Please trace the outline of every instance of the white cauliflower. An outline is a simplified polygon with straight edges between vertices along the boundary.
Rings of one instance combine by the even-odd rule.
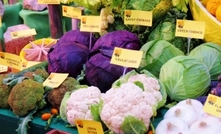
[[[157,79],[152,77],[149,77],[145,74],[135,74],[137,75],[133,75],[128,78],[128,82],[134,82],[139,81],[143,84],[145,92],[146,91],[152,93],[152,95],[156,98],[158,102],[162,100],[162,96],[160,92],[160,85]]]
[[[126,133],[122,130],[121,126],[126,116],[132,116],[141,121],[145,124],[146,128],[146,130],[148,130],[150,122],[150,118],[154,115],[155,109],[156,104],[157,106],[157,102],[155,98],[150,92],[145,92],[138,86],[133,83],[124,83],[118,88],[112,88],[108,90],[105,94],[102,94],[103,106],[103,107],[100,114],[101,120],[105,123],[108,128],[117,134],[122,134]]]
[[[94,104],[98,104],[100,101],[101,97],[101,93],[99,89],[97,87],[91,86],[92,87],[82,88],[77,90],[71,93],[70,97],[67,101],[67,105],[66,110],[67,121],[73,126],[76,126],[75,121],[77,119],[82,119],[93,120],[93,117],[91,113],[90,107]]]

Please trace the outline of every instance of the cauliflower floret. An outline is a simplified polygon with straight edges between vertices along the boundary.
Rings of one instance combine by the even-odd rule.
[[[94,86],[93,86],[86,88],[82,88],[75,91],[71,93],[71,95],[67,102],[67,106],[66,111],[67,109],[67,119],[69,123],[73,126],[76,126],[75,121],[77,119],[82,119],[93,120],[93,117],[91,113],[90,106],[94,104],[96,104],[100,102],[101,94],[100,90],[96,87]]]
[[[157,79],[156,79],[152,77],[147,77],[147,75],[145,74],[136,74],[138,75],[133,75],[128,78],[128,82],[133,82],[140,81],[144,86],[144,90],[153,94],[153,95],[157,100],[158,102],[162,100],[162,96],[160,92],[160,85]]]
[[[123,132],[121,129],[121,125],[123,122],[125,117],[129,116],[133,116],[142,121],[146,126],[148,129],[150,122],[150,118],[153,116],[155,108],[152,108],[152,106],[157,105],[156,102],[155,98],[148,92],[146,92],[142,91],[142,89],[133,83],[124,83],[118,88],[112,88],[102,95],[103,105],[103,107],[100,114],[101,120],[105,123],[108,128],[118,134],[123,134]]]

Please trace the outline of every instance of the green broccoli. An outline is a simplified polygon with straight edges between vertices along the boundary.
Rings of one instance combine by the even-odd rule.
[[[3,83],[3,79],[7,77],[7,75],[5,74],[1,74],[0,77],[0,108],[9,108],[8,99],[11,89],[9,86]]]
[[[25,79],[21,82],[16,84],[11,90],[11,92],[8,98],[8,102],[13,111],[15,115],[20,116],[24,116],[28,114],[30,110],[32,110],[37,107],[39,103],[40,105],[43,100],[44,102],[44,87],[42,84],[31,79]]]
[[[61,108],[60,107],[60,105],[65,93],[69,91],[71,91],[75,89],[77,89],[77,85],[79,85],[79,83],[75,78],[71,77],[67,77],[67,79],[58,87],[50,90],[47,95],[47,100],[51,105],[53,107],[57,109]]]
[[[49,73],[44,69],[37,69],[34,71],[32,71],[24,73],[23,77],[24,75],[24,77],[32,79],[41,83],[42,83],[46,80],[49,75]]]

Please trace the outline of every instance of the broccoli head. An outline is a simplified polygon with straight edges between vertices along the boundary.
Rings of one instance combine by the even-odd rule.
[[[9,108],[8,99],[11,89],[10,86],[7,85],[3,83],[3,79],[7,77],[7,75],[5,74],[1,74],[0,77],[0,108]]]
[[[8,98],[8,102],[13,111],[15,115],[20,116],[24,116],[28,114],[30,110],[33,110],[39,104],[41,104],[41,101],[44,101],[44,85],[31,79],[26,79],[21,82],[16,84],[11,90],[11,92]]]
[[[60,86],[49,91],[47,96],[47,100],[51,105],[53,107],[57,109],[61,108],[60,107],[60,105],[65,93],[69,91],[71,91],[75,89],[77,89],[77,85],[79,85],[79,83],[75,78],[71,77],[67,77],[67,78]]]
[[[41,83],[42,83],[46,80],[49,75],[49,73],[44,69],[36,69],[36,70],[32,72],[32,71],[24,73],[24,77],[32,79]]]

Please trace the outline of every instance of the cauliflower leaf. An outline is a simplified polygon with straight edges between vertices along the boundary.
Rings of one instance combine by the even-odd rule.
[[[125,118],[121,126],[121,128],[125,134],[133,133],[134,134],[146,134],[147,130],[147,129],[144,123],[140,120],[139,120],[133,116],[129,116],[125,117]]]

